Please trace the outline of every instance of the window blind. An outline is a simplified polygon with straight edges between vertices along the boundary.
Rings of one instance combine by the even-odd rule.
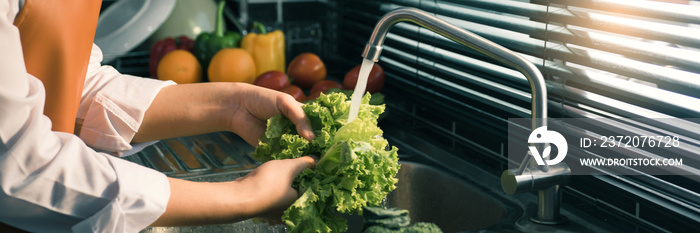
[[[683,136],[688,147],[680,153],[689,173],[700,174],[700,53],[700,2],[695,1],[587,0],[442,0],[419,0],[343,1],[329,1],[338,15],[336,56],[358,58],[377,20],[385,13],[399,7],[416,7],[434,14],[438,17],[517,52],[537,66],[546,77],[549,96],[549,117],[601,118],[614,119],[614,124],[601,120],[601,124],[614,131],[617,124],[643,132],[665,132]],[[506,141],[504,125],[508,118],[530,116],[530,91],[528,82],[523,75],[428,30],[409,23],[399,23],[391,29],[385,42],[380,63],[387,72],[387,102],[394,111],[418,116],[434,130],[462,143],[478,146],[485,159],[502,165],[509,162],[503,156],[503,145]],[[641,173],[633,176],[574,176],[570,184],[564,188],[564,202],[575,205],[599,217],[617,220],[621,228],[638,232],[679,231],[696,228],[700,222],[700,176],[657,176]],[[587,151],[570,152],[582,157],[597,156]],[[409,100],[392,103],[392,96]],[[656,120],[668,118],[678,119],[673,121]]]

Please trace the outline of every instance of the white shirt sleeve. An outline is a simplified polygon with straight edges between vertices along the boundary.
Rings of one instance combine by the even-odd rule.
[[[42,113],[45,102],[45,91],[41,81],[26,72],[18,29],[12,24],[18,11],[17,1],[0,1],[0,80],[0,222],[31,232],[137,232],[154,222],[165,210],[170,193],[167,177],[159,172],[104,153],[99,153],[89,147],[79,138],[72,134],[51,131],[51,121]],[[136,127],[132,122],[127,122],[125,127]],[[109,88],[111,82],[101,87]]]
[[[87,144],[96,149],[116,155],[125,156],[131,151],[136,151],[130,143],[141,124],[146,111],[159,91],[164,87],[170,85],[176,85],[171,81],[164,81],[121,74],[111,66],[104,66],[100,64],[103,58],[101,50],[93,43],[93,48],[77,117],[77,124],[83,126],[79,128],[79,135]]]

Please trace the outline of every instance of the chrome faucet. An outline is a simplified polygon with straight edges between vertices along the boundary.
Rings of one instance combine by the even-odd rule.
[[[428,29],[460,44],[466,46],[505,64],[524,74],[528,80],[531,88],[532,102],[531,108],[532,130],[547,125],[547,94],[546,85],[543,77],[536,66],[515,53],[499,45],[461,28],[451,24],[419,9],[411,8],[399,8],[384,15],[377,23],[362,55],[366,59],[377,62],[380,56],[382,45],[390,28],[400,22],[411,22]],[[504,191],[510,195],[520,192],[538,190],[538,210],[537,215],[530,218],[533,222],[544,224],[561,224],[567,222],[567,218],[560,214],[561,193],[560,186],[569,182],[570,169],[563,162],[556,165],[536,165],[533,161],[533,157],[529,154],[518,169],[504,171],[501,178],[501,183]]]

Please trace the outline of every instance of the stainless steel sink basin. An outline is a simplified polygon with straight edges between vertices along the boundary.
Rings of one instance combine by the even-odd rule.
[[[504,204],[482,191],[477,187],[450,174],[423,164],[408,162],[401,162],[402,166],[397,176],[399,180],[396,190],[389,194],[386,203],[387,207],[397,207],[409,210],[412,222],[434,222],[445,232],[452,232],[482,229],[500,222],[507,216],[507,209]],[[239,223],[196,227],[158,227],[145,229],[142,233],[169,232],[285,232],[284,226],[280,225],[272,226],[252,220],[248,220]],[[193,180],[208,181],[220,181],[234,179],[244,174],[243,172],[234,172],[236,173],[214,174],[192,178]],[[360,232],[362,225],[362,215],[346,216],[349,224],[349,232]]]
[[[404,208],[409,210],[412,221],[431,222],[438,224],[446,232],[464,231],[484,228],[500,222],[507,215],[505,205],[493,198],[474,186],[453,176],[431,167],[416,163],[403,163],[402,168],[397,176],[400,180],[395,191],[388,196],[388,206]]]
[[[507,210],[504,204],[485,193],[479,188],[450,174],[429,166],[418,163],[408,162],[401,162],[401,168],[397,176],[399,180],[396,190],[390,193],[387,198],[386,207],[396,207],[409,210],[411,222],[431,222],[436,224],[445,232],[455,232],[482,229],[500,222],[507,216]],[[351,216],[351,222],[349,232],[360,232],[361,216]]]

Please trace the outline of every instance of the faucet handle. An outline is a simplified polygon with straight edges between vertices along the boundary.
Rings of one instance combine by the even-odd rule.
[[[571,170],[566,163],[560,163],[555,165],[549,165],[547,171],[542,171],[534,167],[527,166],[523,169],[521,174],[518,174],[518,169],[510,169],[503,172],[501,176],[501,185],[505,193],[512,195],[517,193],[544,189],[556,185],[564,185],[569,183]]]

